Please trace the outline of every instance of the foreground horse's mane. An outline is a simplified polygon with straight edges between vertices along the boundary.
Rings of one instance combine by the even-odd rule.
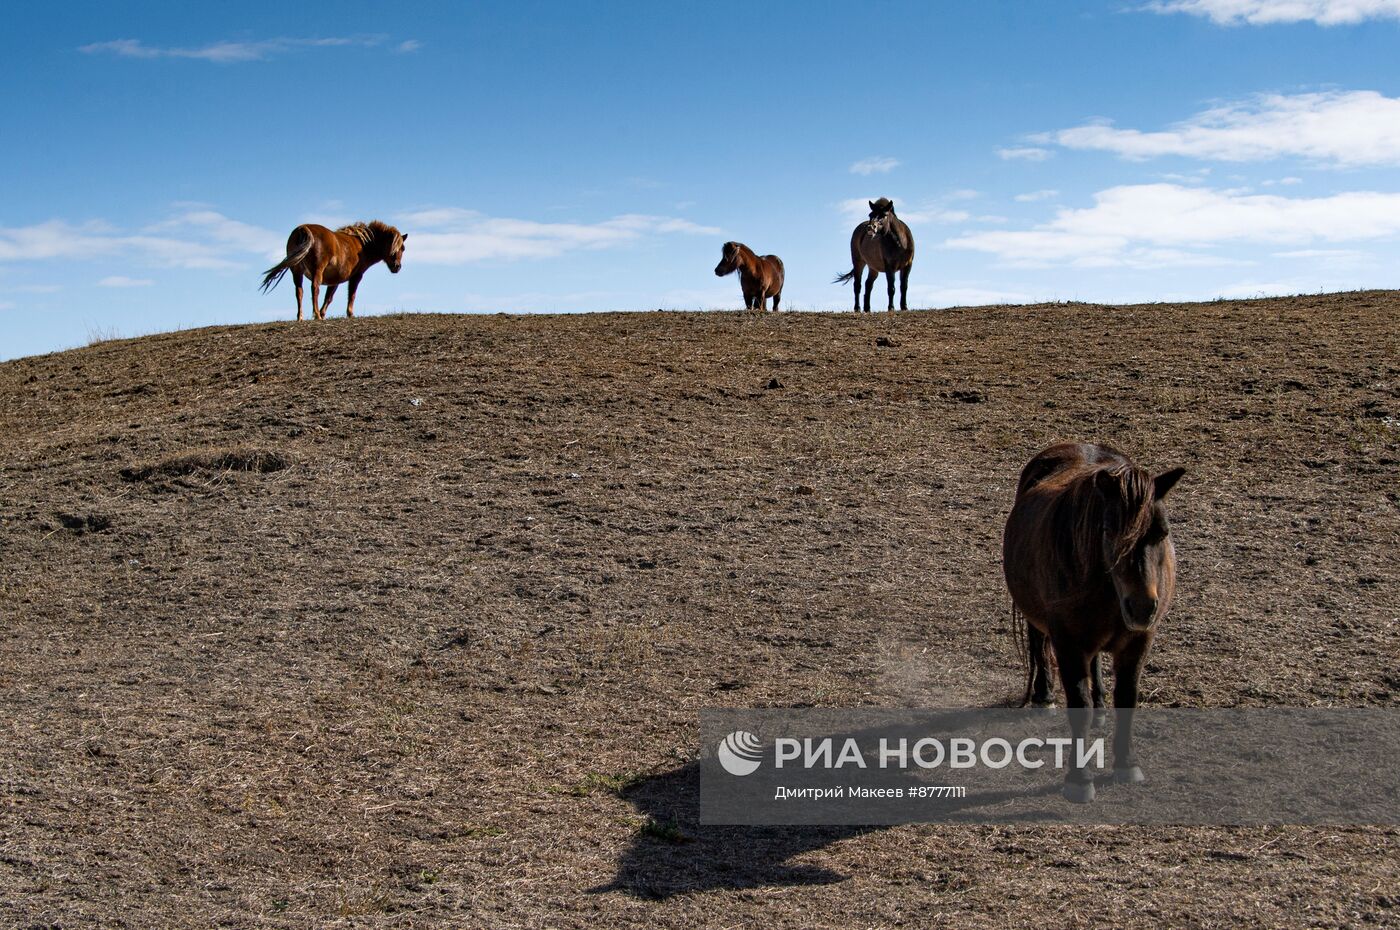
[[[367,223],[355,223],[338,228],[336,232],[354,237],[365,244],[369,244],[383,235],[399,236],[398,231],[393,227],[379,220],[373,220]]]
[[[1112,559],[1114,566],[1129,555],[1149,530],[1153,521],[1154,486],[1152,476],[1144,469],[1130,463],[1095,467],[1077,474],[1074,486],[1066,488],[1066,494],[1074,502],[1072,509],[1060,511],[1063,517],[1073,514],[1073,523],[1068,528],[1080,566],[1086,569],[1097,564],[1102,545],[1101,535],[1106,528],[1114,531]]]

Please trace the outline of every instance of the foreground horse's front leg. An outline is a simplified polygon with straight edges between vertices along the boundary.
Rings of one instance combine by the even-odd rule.
[[[906,311],[909,309],[907,299],[908,281],[911,268],[907,266],[900,270],[900,307],[901,311]]]
[[[1086,803],[1094,799],[1095,791],[1092,772],[1081,765],[1090,729],[1092,711],[1090,705],[1089,657],[1079,646],[1064,639],[1055,639],[1054,646],[1064,688],[1072,737],[1068,770],[1062,792],[1066,799],[1076,803]]]
[[[895,271],[889,269],[886,273],[887,283],[888,303],[887,312],[893,312],[895,308],[894,304],[895,288]]]
[[[327,314],[328,309],[338,288],[338,284],[328,284],[325,299],[320,311],[319,315],[321,319],[325,319]]]
[[[303,278],[300,272],[294,271],[292,273],[295,290],[297,313],[296,319],[300,322],[303,318]]]
[[[321,319],[319,308],[320,281],[317,277],[311,276],[311,311],[313,315],[313,319]]]
[[[1151,645],[1151,635],[1137,636],[1123,649],[1114,656],[1115,685],[1114,704],[1115,727],[1113,740],[1114,762],[1114,778],[1117,783],[1140,784],[1145,778],[1132,750],[1133,725],[1139,696],[1139,682],[1142,667]]]
[[[781,292],[773,294],[773,304],[772,309],[774,313],[778,312],[779,308],[779,304],[781,297]]]
[[[879,274],[875,269],[870,268],[866,279],[864,293],[864,312],[869,313],[871,297],[874,285]]]

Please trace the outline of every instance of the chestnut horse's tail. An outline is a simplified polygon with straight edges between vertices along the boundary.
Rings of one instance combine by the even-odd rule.
[[[287,272],[306,258],[314,247],[314,236],[303,227],[297,227],[294,236],[298,234],[302,237],[300,243],[294,246],[289,243],[289,247],[286,257],[276,265],[266,271],[260,289],[264,293],[276,286]]]
[[[851,271],[841,275],[839,275],[834,279],[833,283],[849,283],[856,277],[857,273],[856,269],[854,267]]]

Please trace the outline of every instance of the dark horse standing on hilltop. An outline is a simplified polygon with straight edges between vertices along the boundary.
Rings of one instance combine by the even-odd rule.
[[[774,255],[757,256],[747,245],[736,242],[726,242],[723,247],[721,260],[715,268],[715,275],[722,277],[738,270],[746,309],[766,311],[766,298],[771,296],[773,300],[773,311],[778,312],[784,281],[784,267],[781,259]]]
[[[288,271],[292,272],[297,304],[297,320],[302,320],[303,276],[311,280],[311,308],[314,319],[323,319],[339,284],[349,282],[347,316],[352,317],[356,292],[362,277],[371,266],[382,260],[393,274],[400,271],[406,239],[395,227],[376,221],[352,224],[333,231],[323,226],[312,224],[300,225],[293,230],[286,244],[286,259],[266,271],[260,290],[265,292],[274,287]],[[325,301],[318,308],[319,290],[322,283],[327,286]]]
[[[889,311],[894,311],[895,272],[900,275],[900,309],[908,311],[907,296],[908,279],[914,256],[914,240],[909,227],[895,215],[893,202],[885,197],[875,201],[869,201],[870,212],[869,219],[859,224],[852,233],[851,242],[852,270],[836,278],[835,283],[854,281],[855,312],[861,312],[860,288],[862,271],[868,266],[870,270],[865,285],[864,311],[870,312],[871,291],[880,272],[886,273],[888,283]]]
[[[1096,709],[1105,706],[1098,666],[1100,652],[1111,653],[1114,663],[1114,778],[1121,783],[1138,783],[1145,779],[1132,754],[1132,709],[1138,705],[1139,677],[1160,619],[1167,613],[1174,591],[1176,561],[1163,500],[1185,472],[1178,467],[1154,476],[1111,446],[1067,442],[1051,446],[1034,457],[1022,471],[1003,540],[1004,574],[1013,602],[1013,621],[1024,615],[1024,646],[1029,660],[1024,704],[1049,705],[1048,648],[1053,650],[1063,684],[1074,740],[1084,740]],[[1094,798],[1093,775],[1074,760],[1067,774],[1063,793],[1070,801],[1087,802]]]

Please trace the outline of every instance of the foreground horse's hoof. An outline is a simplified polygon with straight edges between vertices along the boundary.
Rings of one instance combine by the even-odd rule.
[[[1094,782],[1083,782],[1065,781],[1062,790],[1062,794],[1065,799],[1073,803],[1088,803],[1094,800],[1096,792]]]
[[[1139,766],[1134,765],[1126,768],[1115,768],[1113,775],[1114,781],[1119,784],[1140,784],[1146,781],[1145,776]]]
[[[1042,710],[1046,710],[1053,709],[1057,706],[1054,700],[1047,699],[1045,700],[1032,700],[1030,704],[1031,709]]]

